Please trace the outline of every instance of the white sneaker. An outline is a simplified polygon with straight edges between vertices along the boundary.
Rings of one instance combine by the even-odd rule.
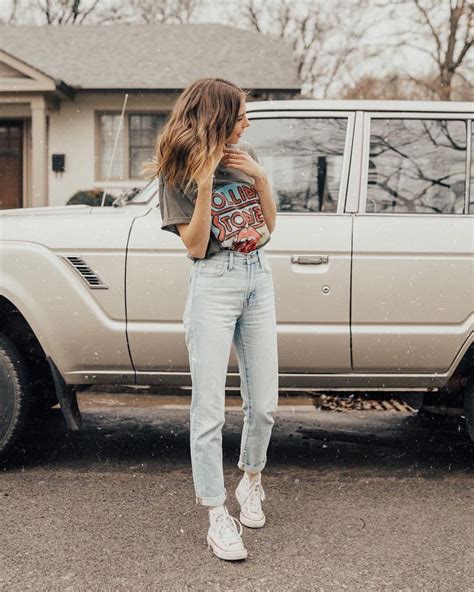
[[[250,481],[245,473],[235,491],[236,498],[241,507],[240,517],[240,521],[245,525],[252,528],[258,528],[264,525],[266,519],[261,507],[261,503],[265,498],[265,494],[261,482],[261,473],[255,481]]]
[[[210,526],[208,531],[207,538],[208,548],[213,550],[214,554],[221,559],[230,560],[247,559],[247,551],[241,538],[242,530],[242,526],[236,518],[230,516],[225,506],[219,506],[218,508],[209,511]],[[237,524],[239,527],[239,532],[237,529]]]

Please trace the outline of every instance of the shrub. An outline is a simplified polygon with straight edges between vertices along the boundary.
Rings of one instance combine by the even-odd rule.
[[[70,197],[66,204],[67,205],[71,205],[84,204],[92,206],[101,206],[102,201],[103,189],[93,189],[91,190],[80,190]],[[116,196],[106,193],[104,205],[107,206],[111,206],[113,202],[116,198]]]

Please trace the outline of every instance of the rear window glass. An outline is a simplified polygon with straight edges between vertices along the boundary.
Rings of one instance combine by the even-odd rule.
[[[466,177],[467,122],[459,120],[425,119],[374,119],[371,122],[370,146],[366,208],[367,212],[423,214],[462,214],[464,210]]]

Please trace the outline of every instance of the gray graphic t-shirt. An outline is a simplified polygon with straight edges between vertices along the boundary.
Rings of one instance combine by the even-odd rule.
[[[213,184],[211,207],[211,231],[205,257],[209,257],[222,249],[227,249],[247,253],[263,246],[270,240],[270,234],[261,209],[259,196],[253,185],[254,180],[241,170],[225,166],[219,163],[215,171],[215,178]],[[162,219],[161,228],[179,235],[176,224],[187,223],[191,221],[197,196],[197,187],[187,195],[178,187],[168,190],[161,175],[159,175],[159,196]],[[258,155],[249,143],[241,141],[236,147],[247,152],[259,163]],[[188,254],[189,259],[196,259]]]

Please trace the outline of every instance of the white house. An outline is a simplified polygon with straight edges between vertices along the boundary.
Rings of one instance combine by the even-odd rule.
[[[108,192],[116,193],[131,187],[141,186],[146,182],[139,175],[142,163],[151,157],[157,132],[182,90],[194,79],[206,76],[216,76],[229,79],[251,93],[250,100],[298,97],[301,87],[297,67],[290,48],[278,40],[258,33],[218,24],[188,24],[174,25],[154,24],[150,25],[71,26],[0,26],[0,208],[10,208],[49,205],[63,205],[77,190],[102,189],[107,174],[125,93],[129,94],[124,121],[108,186]]]

